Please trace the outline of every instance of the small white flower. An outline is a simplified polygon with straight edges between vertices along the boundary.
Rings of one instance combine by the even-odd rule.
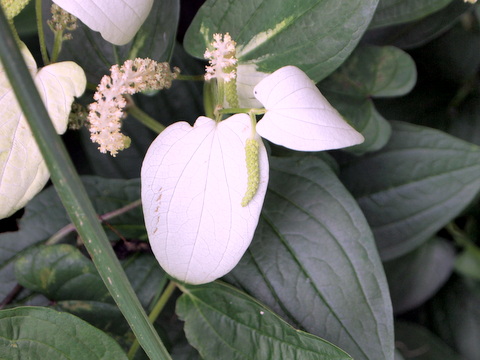
[[[210,80],[214,78],[221,79],[226,82],[232,81],[236,77],[235,68],[237,61],[235,57],[235,48],[236,44],[227,32],[223,37],[221,34],[214,34],[214,40],[211,44],[212,50],[206,50],[204,57],[209,60],[209,66],[206,66],[205,80]]]

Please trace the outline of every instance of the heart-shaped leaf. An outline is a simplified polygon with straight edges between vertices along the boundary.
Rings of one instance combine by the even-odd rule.
[[[267,305],[294,326],[319,336],[339,346],[358,360],[393,359],[393,318],[387,283],[371,232],[363,215],[352,197],[343,186],[327,163],[314,156],[298,156],[287,158],[275,158],[271,160],[270,182],[261,219],[251,246],[239,265],[225,278]]]
[[[80,319],[67,313],[58,312],[52,309],[41,307],[19,307],[0,311],[0,358],[7,359],[61,359],[82,360],[105,360],[110,359],[127,360],[127,356],[116,342],[104,333]]]
[[[348,360],[353,358],[334,345],[322,339],[295,329],[282,320],[267,308],[261,305],[254,299],[232,287],[221,283],[213,283],[206,285],[184,288],[184,293],[177,302],[177,312],[180,318],[185,321],[185,331],[190,343],[198,350],[203,358],[208,359],[300,359]]]
[[[268,182],[268,161],[266,151],[259,137],[253,139],[258,145],[258,156],[259,170],[257,179],[250,179],[251,175],[247,172],[246,153],[246,141],[252,137],[251,118],[245,114],[238,114],[218,123],[206,117],[198,118],[193,128],[188,123],[178,122],[165,129],[150,146],[142,166],[142,199],[146,225],[151,245],[157,259],[166,272],[179,280],[196,284],[212,281],[230,271],[238,262],[250,243],[257,224]],[[256,194],[246,206],[241,205],[251,180],[258,183]]]
[[[256,127],[258,134],[274,143],[291,149],[303,151],[318,151],[341,148],[358,144],[364,141],[363,136],[350,126],[328,102],[308,76],[295,66],[286,66],[276,71],[262,80],[254,89],[254,95],[264,106],[267,111]]]
[[[7,217],[22,207],[41,190],[49,178],[49,174],[42,156],[14,94],[3,68],[0,68],[0,75],[0,212],[0,218]],[[65,132],[71,105],[74,97],[82,95],[86,85],[86,80],[82,69],[73,62],[65,62],[49,65],[37,72],[35,61],[25,45],[21,45],[22,53],[31,72],[34,77],[35,83],[46,106],[53,123],[58,133]]]
[[[123,45],[129,42],[134,36],[147,17],[153,4],[154,0],[104,0],[100,1],[86,0],[53,0],[56,4],[64,9],[78,18],[94,31],[99,31],[106,40],[116,45]]]

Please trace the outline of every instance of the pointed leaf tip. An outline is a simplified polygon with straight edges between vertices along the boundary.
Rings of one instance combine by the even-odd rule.
[[[265,107],[267,111],[256,127],[258,134],[274,143],[294,150],[305,151],[318,151],[341,148],[355,145],[364,142],[363,136],[348,124],[323,96],[310,78],[299,68],[292,66],[286,66],[276,71],[261,81],[254,89],[254,95]]]

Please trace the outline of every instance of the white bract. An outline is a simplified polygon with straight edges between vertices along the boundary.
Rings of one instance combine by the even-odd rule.
[[[94,31],[99,31],[104,39],[116,45],[123,45],[131,41],[147,17],[153,4],[153,0],[102,0],[98,1],[90,0],[54,0],[52,1],[68,12],[74,15]]]
[[[303,71],[293,66],[287,66],[278,70],[258,83],[254,89],[254,95],[264,106],[267,111],[256,127],[258,134],[272,142],[294,150],[305,151],[319,151],[342,148],[358,144],[364,141],[363,136],[350,126],[323,96],[313,82]]]
[[[17,101],[4,70],[0,66],[0,218],[5,218],[21,208],[43,188],[49,177],[48,170],[26,120]],[[26,47],[22,43],[21,50],[39,92],[46,106],[55,128],[59,134],[65,132],[74,96],[79,96],[84,92],[86,85],[86,79],[83,70],[73,62],[63,62],[49,65],[38,71],[33,57]]]
[[[254,95],[266,108],[266,113],[253,130],[250,117],[245,114],[238,114],[220,122],[204,117],[198,118],[193,128],[185,122],[175,123],[164,130],[150,146],[142,167],[142,198],[147,231],[154,254],[162,267],[172,276],[187,283],[198,284],[210,282],[228,273],[238,262],[251,242],[259,217],[266,192],[268,179],[268,161],[265,148],[258,134],[276,143],[294,149],[308,151],[317,151],[350,146],[363,142],[363,136],[346,123],[321,94],[311,80],[299,68],[287,66],[266,77],[255,86]],[[247,166],[251,169],[252,154],[245,153],[247,142],[254,138],[259,144],[258,151],[259,181],[252,200],[246,202],[244,198],[250,183],[254,183],[253,175],[248,173]]]
[[[178,122],[170,126],[161,133],[150,146],[143,163],[141,172],[142,186],[142,200],[146,226],[153,251],[161,266],[172,276],[182,281],[194,284],[198,284],[210,282],[228,273],[238,262],[248,247],[250,243],[257,225],[268,182],[268,158],[262,142],[253,132],[250,116],[244,114],[238,114],[218,123],[208,117],[199,117],[192,128],[187,122]],[[242,206],[242,200],[247,190],[248,179],[245,150],[247,139],[252,139],[252,134],[255,140],[259,142],[259,181],[257,193],[246,206]]]

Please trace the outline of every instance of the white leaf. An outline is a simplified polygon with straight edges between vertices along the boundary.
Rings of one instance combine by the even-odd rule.
[[[237,91],[239,102],[239,107],[246,108],[261,108],[262,104],[254,97],[253,92],[255,86],[263,79],[270,74],[257,71],[256,68],[258,67],[254,64],[238,64],[236,72],[236,77]]]
[[[364,142],[363,136],[350,126],[332,106],[326,100],[312,81],[303,71],[293,66],[286,66],[276,71],[264,79],[254,88],[254,96],[263,104],[267,111],[256,127],[258,134],[274,143],[292,149],[302,151],[319,151],[347,147]]]
[[[245,208],[241,204],[247,188],[247,173],[245,153],[246,140],[251,137],[252,131],[250,117],[245,114],[238,114],[218,123],[207,117],[199,117],[193,128],[187,122],[179,122],[170,126],[161,133],[151,145],[144,160],[141,171],[143,208],[147,231],[154,254],[165,271],[179,280],[194,284],[198,284],[210,282],[228,273],[238,262],[250,244],[259,218],[268,182],[268,160],[265,148],[260,138],[256,136],[259,143],[260,184],[256,194]]]
[[[0,68],[0,218],[6,218],[22,207],[42,189],[49,177],[48,170],[25,118],[19,106],[3,68]],[[33,76],[38,90],[47,108],[58,133],[63,133],[66,129],[73,96],[81,96],[87,83],[83,70],[73,62],[58,63],[47,66],[36,73],[36,65],[32,56],[26,47],[22,46],[22,53]]]
[[[90,0],[54,0],[52,1],[68,12],[74,15],[94,31],[99,31],[104,39],[116,45],[123,45],[131,41],[147,17],[153,4],[153,0],[102,0],[98,1]]]

